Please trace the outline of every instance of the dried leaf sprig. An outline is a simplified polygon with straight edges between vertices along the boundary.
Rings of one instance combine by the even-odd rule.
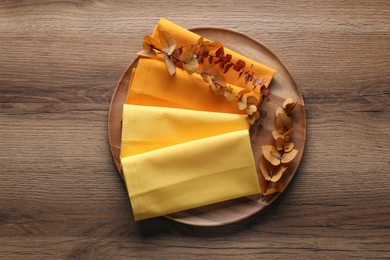
[[[252,70],[253,63],[248,70],[245,61],[240,59],[233,63],[231,54],[225,54],[224,46],[220,42],[214,41],[209,41],[201,37],[195,42],[188,46],[176,47],[176,40],[169,32],[158,30],[158,39],[145,35],[143,43],[143,50],[137,53],[140,55],[150,57],[160,57],[162,55],[168,71],[170,75],[174,75],[177,67],[184,69],[190,74],[196,73],[200,75],[205,82],[209,84],[210,91],[215,94],[223,96],[230,101],[237,100],[237,105],[240,110],[245,110],[248,116],[248,120],[252,125],[260,116],[258,109],[259,101],[256,97],[250,94],[258,87],[260,87],[260,92],[268,101],[271,95],[265,85],[268,79],[255,76]],[[233,88],[227,84],[226,79],[223,74],[227,73],[231,68],[238,73],[238,78],[244,77],[244,87],[239,91],[235,92]]]
[[[295,147],[294,143],[291,139],[291,134],[294,132],[291,114],[297,102],[289,98],[284,101],[283,106],[276,109],[276,115],[275,125],[276,129],[271,132],[274,140],[274,145],[266,145],[262,146],[262,150],[263,156],[260,162],[260,169],[265,181],[265,182],[261,184],[261,190],[264,195],[268,195],[273,193],[282,191],[284,187],[279,181],[288,168],[288,164],[293,161],[299,151]]]

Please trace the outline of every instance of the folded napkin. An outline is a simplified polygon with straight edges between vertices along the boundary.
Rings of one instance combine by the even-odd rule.
[[[167,71],[165,63],[154,59],[140,57],[137,67],[133,73],[126,101],[126,103],[133,104],[171,107],[209,111],[219,112],[240,113],[245,113],[245,111],[240,111],[234,102],[228,102],[223,96],[210,95],[209,87],[198,74],[189,74],[184,70],[177,68],[175,76],[170,76]],[[177,42],[177,46],[187,46],[197,41],[200,36],[181,27],[165,19],[160,19],[153,33],[153,37],[158,38],[158,30],[166,31],[173,35]],[[252,60],[225,47],[225,53],[232,54],[232,61],[235,62],[240,59],[246,62],[248,68],[253,64],[252,70],[255,76],[268,79],[265,85],[268,86],[272,79],[275,71],[268,67]],[[224,75],[227,82],[236,92],[244,87],[244,77],[239,78],[237,72],[232,69]],[[261,98],[259,86],[253,93],[260,101]]]
[[[157,60],[146,58],[139,58],[138,64],[133,74],[130,85],[126,101],[129,104],[159,106],[217,112],[238,113],[242,114],[246,112],[238,109],[235,101],[229,102],[222,96],[218,96],[211,93],[208,85],[202,80],[200,76],[194,74],[190,75],[185,70],[177,69],[175,76],[170,76],[167,71],[165,63]]]
[[[159,216],[235,198],[259,193],[259,185],[249,138],[248,130],[241,130],[224,134],[187,142],[135,155],[122,158],[122,164],[124,176],[132,206],[135,220],[139,220]]]
[[[149,106],[142,106],[127,104],[124,105],[122,128],[122,141],[121,158],[171,146],[173,145],[235,131],[248,129],[249,125],[246,116],[237,114],[210,112],[191,110]]]
[[[177,25],[166,19],[161,18],[158,23],[153,32],[152,36],[158,39],[158,30],[169,32],[176,40],[176,46],[188,46],[198,40],[201,36]],[[252,70],[255,76],[259,76],[263,79],[264,78],[269,78],[265,85],[268,87],[275,73],[275,70],[266,66],[255,61],[257,57],[246,57],[225,47],[225,54],[232,54],[232,62],[235,62],[240,59],[244,61],[248,69],[253,64]],[[244,80],[242,76],[239,80],[237,72],[232,69],[224,75],[228,83],[238,86],[242,86]],[[209,39],[217,41],[219,39]],[[253,58],[254,60],[250,59]]]

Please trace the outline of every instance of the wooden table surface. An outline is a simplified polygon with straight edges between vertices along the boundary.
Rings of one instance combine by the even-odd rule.
[[[109,259],[186,259],[277,259],[286,258],[301,259],[390,258],[390,39],[390,1],[203,1],[189,2],[169,0],[164,3],[157,1],[9,1],[0,1],[0,259],[70,259],[74,258]],[[134,223],[126,189],[114,165],[108,145],[107,122],[109,103],[115,86],[122,73],[140,49],[143,35],[149,33],[161,16],[185,27],[212,26],[229,28],[251,36],[267,45],[287,66],[302,91],[307,110],[307,143],[302,162],[292,182],[276,201],[259,213],[243,221],[221,227],[197,227],[181,224],[162,217]]]

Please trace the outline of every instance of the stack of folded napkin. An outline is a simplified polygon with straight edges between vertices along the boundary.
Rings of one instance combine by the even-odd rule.
[[[236,102],[229,102],[223,97],[211,94],[208,85],[198,76],[177,68],[175,76],[170,76],[163,61],[141,57],[136,68],[133,72],[123,113],[121,153],[121,164],[131,203],[135,220],[139,220],[159,216],[227,200],[259,193],[259,185],[249,135],[249,126],[245,112],[238,110]],[[196,42],[201,37],[165,19],[161,19],[153,32],[155,38],[159,30],[166,31],[175,37],[178,47]],[[274,70],[225,48],[226,53],[232,54],[233,60],[243,59],[247,64],[253,64],[252,70],[258,75],[268,78],[267,87],[274,74]],[[228,83],[239,87],[242,83],[234,72],[225,74]]]

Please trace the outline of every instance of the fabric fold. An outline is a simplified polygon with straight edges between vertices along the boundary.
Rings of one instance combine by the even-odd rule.
[[[168,107],[207,111],[243,114],[246,113],[238,109],[235,101],[228,102],[223,96],[218,96],[211,93],[208,86],[199,75],[194,74],[190,75],[185,71],[181,69],[177,69],[175,76],[170,76],[167,71],[165,63],[158,60],[140,57],[129,87],[126,103],[129,104]],[[237,90],[239,87],[233,87]]]
[[[166,19],[161,18],[158,23],[153,32],[152,36],[158,38],[158,30],[169,32],[176,40],[177,46],[188,46],[197,41],[201,36],[188,30]],[[265,85],[268,87],[275,73],[275,70],[260,63],[256,61],[256,57],[247,57],[240,54],[225,47],[225,53],[232,55],[232,61],[235,62],[240,59],[244,61],[248,68],[253,64],[252,70],[256,76],[260,76],[262,78],[269,78]],[[237,74],[234,70],[230,70],[229,72],[225,74],[228,83],[238,86],[243,86],[243,78],[238,79]],[[211,40],[218,40],[216,39],[208,39]]]
[[[223,113],[160,107],[125,104],[124,107],[122,127],[122,142],[121,157],[129,156],[154,150],[159,149],[177,144],[239,130],[245,130],[249,128],[246,116],[237,114]]]
[[[179,144],[123,158],[122,163],[124,175],[135,219],[139,220],[167,214],[231,199],[259,193],[259,185],[250,143],[248,130],[240,130],[220,135],[213,136]]]

